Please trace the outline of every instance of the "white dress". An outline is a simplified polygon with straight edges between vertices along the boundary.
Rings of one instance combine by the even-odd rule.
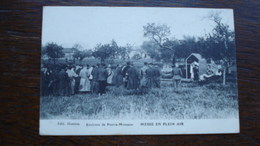
[[[89,72],[87,68],[83,68],[80,72],[79,76],[81,77],[80,82],[80,84],[79,91],[86,92],[87,91],[91,91],[90,88],[90,81],[88,77],[89,77]]]

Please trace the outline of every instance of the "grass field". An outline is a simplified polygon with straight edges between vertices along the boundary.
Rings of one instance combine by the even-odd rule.
[[[128,91],[122,88],[110,87],[106,95],[99,96],[90,94],[80,94],[69,97],[60,97],[49,96],[41,97],[41,106],[40,113],[41,119],[116,119],[208,119],[231,118],[238,118],[238,109],[237,92],[235,84],[230,84],[225,85],[219,84],[213,84],[213,83],[201,86],[198,86],[194,83],[183,83],[181,88],[175,89],[171,87],[169,82],[162,82],[161,89],[152,89],[142,96],[139,91]]]

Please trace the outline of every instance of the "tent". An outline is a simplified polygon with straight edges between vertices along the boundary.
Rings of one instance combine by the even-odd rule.
[[[194,53],[190,54],[185,60],[186,74],[186,79],[190,78],[191,77],[190,72],[190,64],[196,61],[199,65],[199,75],[205,74],[207,69],[207,65],[206,61],[200,54],[196,53]]]

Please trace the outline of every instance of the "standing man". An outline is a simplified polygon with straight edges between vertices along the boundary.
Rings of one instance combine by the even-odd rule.
[[[133,89],[135,90],[139,88],[140,80],[140,73],[137,69],[132,63],[129,69],[128,69],[126,73],[128,76],[127,89]]]
[[[98,75],[99,89],[99,95],[101,95],[105,94],[106,90],[107,80],[108,74],[106,69],[106,65],[104,64],[102,64],[100,68],[98,70]]]
[[[99,87],[98,76],[100,65],[101,64],[97,64],[97,66],[93,66],[93,69],[91,73],[92,77],[91,86],[91,92],[95,94],[98,94],[99,92]]]
[[[77,65],[76,68],[75,73],[79,76],[75,78],[75,90],[74,88],[75,92],[74,90],[75,94],[78,94],[79,92],[80,81],[81,77],[79,75],[81,70],[81,66]]]
[[[124,84],[125,89],[127,86],[128,78],[127,74],[126,74],[128,70],[130,67],[130,62],[129,61],[125,64],[127,65],[123,67],[122,70],[122,71],[123,78]]]
[[[152,88],[153,84],[154,71],[153,70],[153,63],[150,63],[148,69],[146,71],[146,87],[148,88]]]
[[[122,69],[120,65],[118,64],[115,70],[114,79],[113,77],[114,81],[116,87],[121,87],[122,86],[124,82],[123,83],[123,78]]]
[[[69,66],[66,72],[69,78],[69,93],[68,91],[69,95],[69,96],[74,94],[75,79],[74,78],[78,76],[74,71],[74,68],[70,66]]]
[[[140,84],[141,88],[146,88],[147,86],[147,76],[146,72],[149,67],[147,62],[144,62],[144,65],[141,69],[141,77]]]
[[[181,69],[179,67],[178,63],[175,63],[175,66],[172,71],[173,76],[174,88],[178,88],[179,85],[181,81],[182,73]]]
[[[158,65],[156,64],[155,64],[153,69],[154,75],[154,87],[156,88],[160,88],[160,78],[161,74],[160,73],[160,69]]]
[[[68,76],[64,68],[62,68],[58,74],[58,95],[64,96],[68,95],[68,92],[69,80]]]

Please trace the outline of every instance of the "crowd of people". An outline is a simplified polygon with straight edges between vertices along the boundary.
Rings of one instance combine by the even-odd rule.
[[[140,67],[135,66],[133,63],[128,62],[125,64],[119,64],[116,66],[103,64],[89,65],[62,65],[42,66],[41,71],[41,95],[44,96],[52,95],[61,96],[70,96],[75,94],[88,93],[96,94],[101,95],[105,94],[107,90],[107,86],[113,86],[119,88],[124,88],[128,90],[148,89],[153,88],[161,88],[161,76],[163,79],[166,75],[168,79],[172,79],[172,83],[175,88],[179,88],[183,75],[182,70],[176,62],[173,66],[167,67],[170,68],[166,71],[167,75],[165,73],[159,66],[158,64],[144,62],[144,64]],[[190,64],[190,77],[191,81],[204,81],[214,76],[222,76],[222,69],[220,65],[216,65],[212,60],[210,63],[205,64],[204,70],[204,74],[199,75],[199,65],[196,61]],[[200,71],[203,71],[203,64],[200,64]]]
[[[116,66],[101,64],[91,66],[87,64],[82,66],[78,65],[76,66],[60,65],[56,65],[53,67],[43,66],[41,70],[41,95],[44,96],[52,95],[61,96],[70,96],[75,94],[88,93],[96,94],[101,95],[105,94],[107,90],[107,86],[111,86],[124,88],[128,90],[132,90],[156,88],[161,88],[161,81],[160,79],[161,75],[160,68],[158,64],[149,63],[145,62],[142,67],[136,67],[133,63],[128,62],[124,65],[119,64]],[[181,69],[178,68],[177,64],[173,69],[173,74],[176,85],[180,82],[182,74]]]

